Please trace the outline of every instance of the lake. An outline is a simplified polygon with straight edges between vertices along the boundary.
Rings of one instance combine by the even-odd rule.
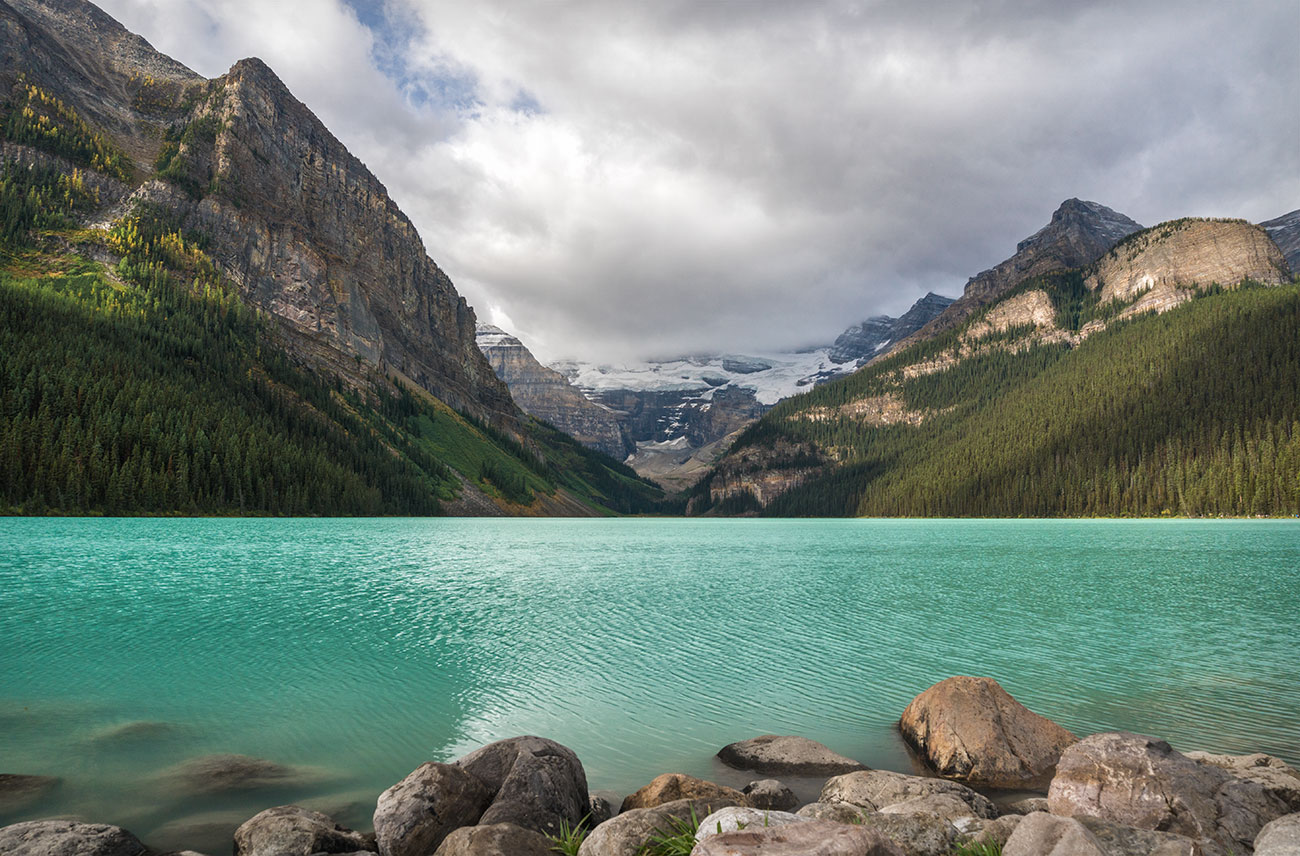
[[[577,751],[593,789],[626,794],[663,772],[678,771],[742,785],[754,776],[722,770],[712,756],[726,743],[764,733],[803,734],[876,768],[912,769],[894,724],[912,696],[952,674],[990,675],[1027,706],[1080,734],[1119,728],[1157,735],[1181,749],[1271,753],[1300,763],[1300,523],[1293,521],[576,520],[380,519],[375,520],[0,519],[0,772],[61,776],[62,785],[42,804],[0,816],[0,823],[58,814],[124,825],[153,845],[227,852],[232,827],[265,807],[296,801],[334,812],[342,823],[365,825],[377,794],[426,760],[449,760],[492,740],[528,733],[551,737]],[[239,753],[303,768],[300,778],[255,793],[193,794],[177,782],[175,765],[212,753]]]

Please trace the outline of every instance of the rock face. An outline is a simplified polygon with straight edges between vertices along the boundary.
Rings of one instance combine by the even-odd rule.
[[[954,797],[967,806],[971,816],[991,819],[997,816],[996,806],[984,796],[961,784],[945,780],[914,776],[880,770],[870,770],[850,773],[832,778],[824,785],[820,798],[821,803],[845,803],[871,811],[881,810],[920,797],[943,795]],[[918,810],[931,810],[917,806]]]
[[[379,854],[383,856],[426,856],[434,851],[453,830],[476,823],[491,803],[492,793],[479,779],[457,766],[430,762],[422,765],[379,797],[373,819]]]
[[[598,826],[587,836],[579,850],[579,856],[640,856],[643,847],[657,835],[672,833],[672,819],[689,821],[693,816],[696,821],[731,803],[726,800],[679,800],[650,808],[634,809],[616,816]]]
[[[377,850],[374,841],[361,834],[338,826],[326,815],[297,806],[291,805],[267,809],[247,821],[236,830],[234,837],[234,856],[310,856],[323,853],[338,854]]]
[[[1300,208],[1278,218],[1259,224],[1266,231],[1282,252],[1288,264],[1292,274],[1300,274]]]
[[[745,795],[735,789],[678,773],[660,775],[646,785],[624,799],[620,811],[625,812],[633,809],[647,808],[682,799],[699,799],[708,800],[725,799],[740,805],[747,802]]]
[[[862,827],[823,821],[811,821],[773,828],[756,830],[745,829],[713,836],[698,844],[692,852],[692,856],[904,856],[903,851],[880,832]]]
[[[1300,813],[1293,813],[1274,820],[1265,825],[1257,836],[1254,843],[1254,856],[1300,856]]]
[[[959,676],[942,681],[919,694],[906,708],[899,722],[904,737],[940,775],[980,787],[1005,788],[1046,788],[1062,751],[1077,740],[1072,733],[1022,706],[993,679]]]
[[[867,769],[865,765],[834,752],[824,745],[803,737],[791,736],[765,735],[731,744],[718,751],[718,756],[723,762],[735,768],[773,775],[826,776]]]
[[[875,356],[891,344],[910,336],[938,316],[953,303],[954,299],[930,292],[915,303],[908,311],[897,319],[886,315],[875,316],[844,331],[835,341],[829,351],[829,358],[838,365],[851,362],[860,363]]]
[[[561,821],[575,828],[589,811],[589,794],[584,770],[577,756],[568,748],[545,738],[525,736],[496,742],[473,752],[456,761],[455,765],[480,780],[492,795],[491,804],[478,820],[482,825],[510,823],[545,834],[554,835],[560,833]]]
[[[586,445],[622,461],[635,450],[635,444],[629,437],[617,413],[588,399],[563,375],[540,364],[518,338],[494,326],[479,324],[475,340],[499,379],[505,382],[516,404],[527,413],[548,422]]]
[[[1175,833],[1195,839],[1206,839],[1238,852],[1249,849],[1262,826],[1287,812],[1284,802],[1257,783],[1241,779],[1226,770],[1189,759],[1160,740],[1127,733],[1112,732],[1093,735],[1066,749],[1061,758],[1047,798],[1053,815],[1093,817],[1128,826]]]
[[[62,820],[47,820],[20,823],[0,828],[0,852],[8,856],[142,856],[147,852],[145,846],[131,833],[119,827]]]
[[[996,301],[1026,278],[1088,264],[1099,258],[1121,239],[1141,229],[1141,224],[1099,203],[1069,198],[1054,212],[1048,225],[1018,244],[1015,254],[996,266],[973,277],[967,282],[963,295],[918,331],[889,348],[886,353],[893,353],[915,342],[926,339],[957,326],[979,309]]]
[[[539,833],[506,823],[458,828],[452,832],[434,852],[434,856],[554,856],[553,844],[549,839]]]

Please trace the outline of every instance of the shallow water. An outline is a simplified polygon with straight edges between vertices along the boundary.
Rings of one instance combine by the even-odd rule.
[[[0,772],[56,775],[64,780],[53,797],[24,811],[0,811],[0,822],[57,814],[122,824],[156,846],[227,852],[232,828],[262,808],[298,800],[364,827],[378,793],[425,760],[450,760],[488,741],[528,732],[558,739],[582,757],[592,788],[627,793],[661,772],[680,771],[741,785],[751,777],[721,770],[711,756],[725,743],[762,733],[802,733],[872,766],[904,770],[912,765],[894,725],[913,695],[950,674],[994,675],[1017,699],[1078,733],[1124,728],[1164,737],[1180,749],[1272,753],[1300,763],[1300,524],[1290,521],[287,520],[0,520]],[[189,758],[235,752],[311,769],[280,787],[218,795],[193,795],[168,771]]]

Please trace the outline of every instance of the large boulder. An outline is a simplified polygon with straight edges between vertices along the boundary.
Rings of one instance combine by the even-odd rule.
[[[929,814],[888,814],[877,812],[866,812],[855,824],[877,831],[898,845],[906,856],[948,856],[957,838],[957,830],[951,823],[937,816]]]
[[[1096,817],[1126,826],[1171,832],[1194,839],[1205,839],[1237,853],[1248,851],[1262,826],[1287,812],[1284,802],[1257,782],[1238,777],[1224,769],[1187,758],[1159,739],[1121,732],[1095,734],[1068,748],[1062,755],[1048,793],[1049,807],[1053,815]]]
[[[1255,839],[1254,846],[1255,856],[1300,856],[1300,813],[1293,813],[1276,819],[1265,825]]]
[[[373,852],[377,849],[374,841],[366,835],[338,826],[329,816],[293,804],[266,809],[245,822],[234,832],[234,856],[310,856],[321,853],[338,854],[366,851]]]
[[[971,803],[953,793],[933,793],[931,794],[911,797],[900,802],[886,805],[879,810],[883,814],[923,814],[936,816],[954,824],[960,821],[980,819]]]
[[[990,800],[961,784],[941,779],[913,776],[882,770],[870,770],[850,773],[832,778],[824,785],[820,798],[821,802],[846,803],[873,811],[878,810],[916,798],[940,794],[950,794],[968,805],[972,816],[991,819],[997,816],[997,809]]]
[[[1045,813],[1037,812],[1023,817],[1003,847],[1001,856],[1107,856],[1100,842],[1077,820],[1067,817],[1060,817]]]
[[[119,827],[107,825],[82,823],[66,820],[45,820],[24,822],[0,828],[0,854],[7,856],[142,856],[147,852],[145,847],[133,834]]]
[[[734,768],[770,775],[817,776],[830,776],[868,769],[865,765],[834,752],[824,745],[806,738],[795,736],[765,735],[730,744],[716,754],[723,762]]]
[[[915,697],[902,714],[899,725],[903,736],[940,775],[981,787],[1017,789],[1047,788],[1062,750],[1078,740],[1071,732],[1022,706],[992,678],[957,676],[941,681]]]
[[[733,806],[720,809],[705,817],[700,823],[695,837],[698,842],[711,836],[748,828],[762,829],[791,824],[811,822],[810,818],[782,811],[767,811],[744,806]]]
[[[1118,824],[1098,818],[1081,816],[1075,818],[1091,833],[1109,856],[1228,856],[1225,852],[1214,843],[1206,841],[1195,841],[1183,835],[1144,829]]]
[[[644,846],[657,836],[674,832],[674,821],[697,822],[719,809],[734,804],[728,800],[688,800],[684,799],[648,808],[634,809],[616,816],[596,827],[585,839],[579,851],[579,856],[639,856]]]
[[[555,741],[533,736],[525,736],[500,741],[483,747],[457,760],[455,765],[479,779],[492,794],[491,805],[477,822],[484,825],[509,823],[544,834],[557,835],[563,823],[575,828],[590,812],[589,794],[584,768],[575,753]]]
[[[679,773],[668,773],[657,777],[634,793],[626,797],[622,803],[620,811],[624,812],[634,809],[651,807],[682,799],[729,800],[737,805],[746,803],[746,797],[738,790]]]
[[[964,840],[973,843],[990,845],[1000,851],[1023,818],[1021,814],[1008,814],[992,820],[983,820],[973,825],[965,832]]]
[[[1262,753],[1243,755],[1229,755],[1192,751],[1184,754],[1200,763],[1212,765],[1226,770],[1239,778],[1255,782],[1284,802],[1292,812],[1300,812],[1300,772],[1293,768],[1277,757]]]
[[[460,827],[447,836],[435,852],[433,856],[555,856],[554,843],[544,835],[515,825],[502,823],[498,824]]]
[[[429,762],[422,765],[401,781],[380,795],[373,818],[379,853],[383,856],[429,856],[451,832],[459,827],[476,824],[491,804],[493,794],[480,779],[458,766]]]
[[[792,811],[798,804],[798,799],[792,790],[777,779],[764,779],[751,782],[744,787],[745,803],[755,808],[782,811]]]
[[[691,852],[691,856],[905,856],[899,846],[877,831],[858,826],[816,820],[767,829],[747,829],[715,835],[699,843]]]

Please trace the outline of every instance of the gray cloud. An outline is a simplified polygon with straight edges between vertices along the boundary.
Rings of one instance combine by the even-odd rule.
[[[956,295],[968,276],[1003,259],[1070,195],[1100,201],[1148,224],[1188,214],[1270,219],[1300,205],[1300,119],[1293,96],[1300,87],[1300,61],[1294,51],[1300,6],[1273,2],[935,2],[623,2],[572,0],[545,3],[327,0],[105,0],[104,7],[161,49],[210,76],[243,55],[260,55],[379,176],[422,231],[427,247],[483,317],[510,324],[542,355],[605,358],[722,350],[753,351],[828,341],[845,326],[875,312],[898,313],[928,289]]]

